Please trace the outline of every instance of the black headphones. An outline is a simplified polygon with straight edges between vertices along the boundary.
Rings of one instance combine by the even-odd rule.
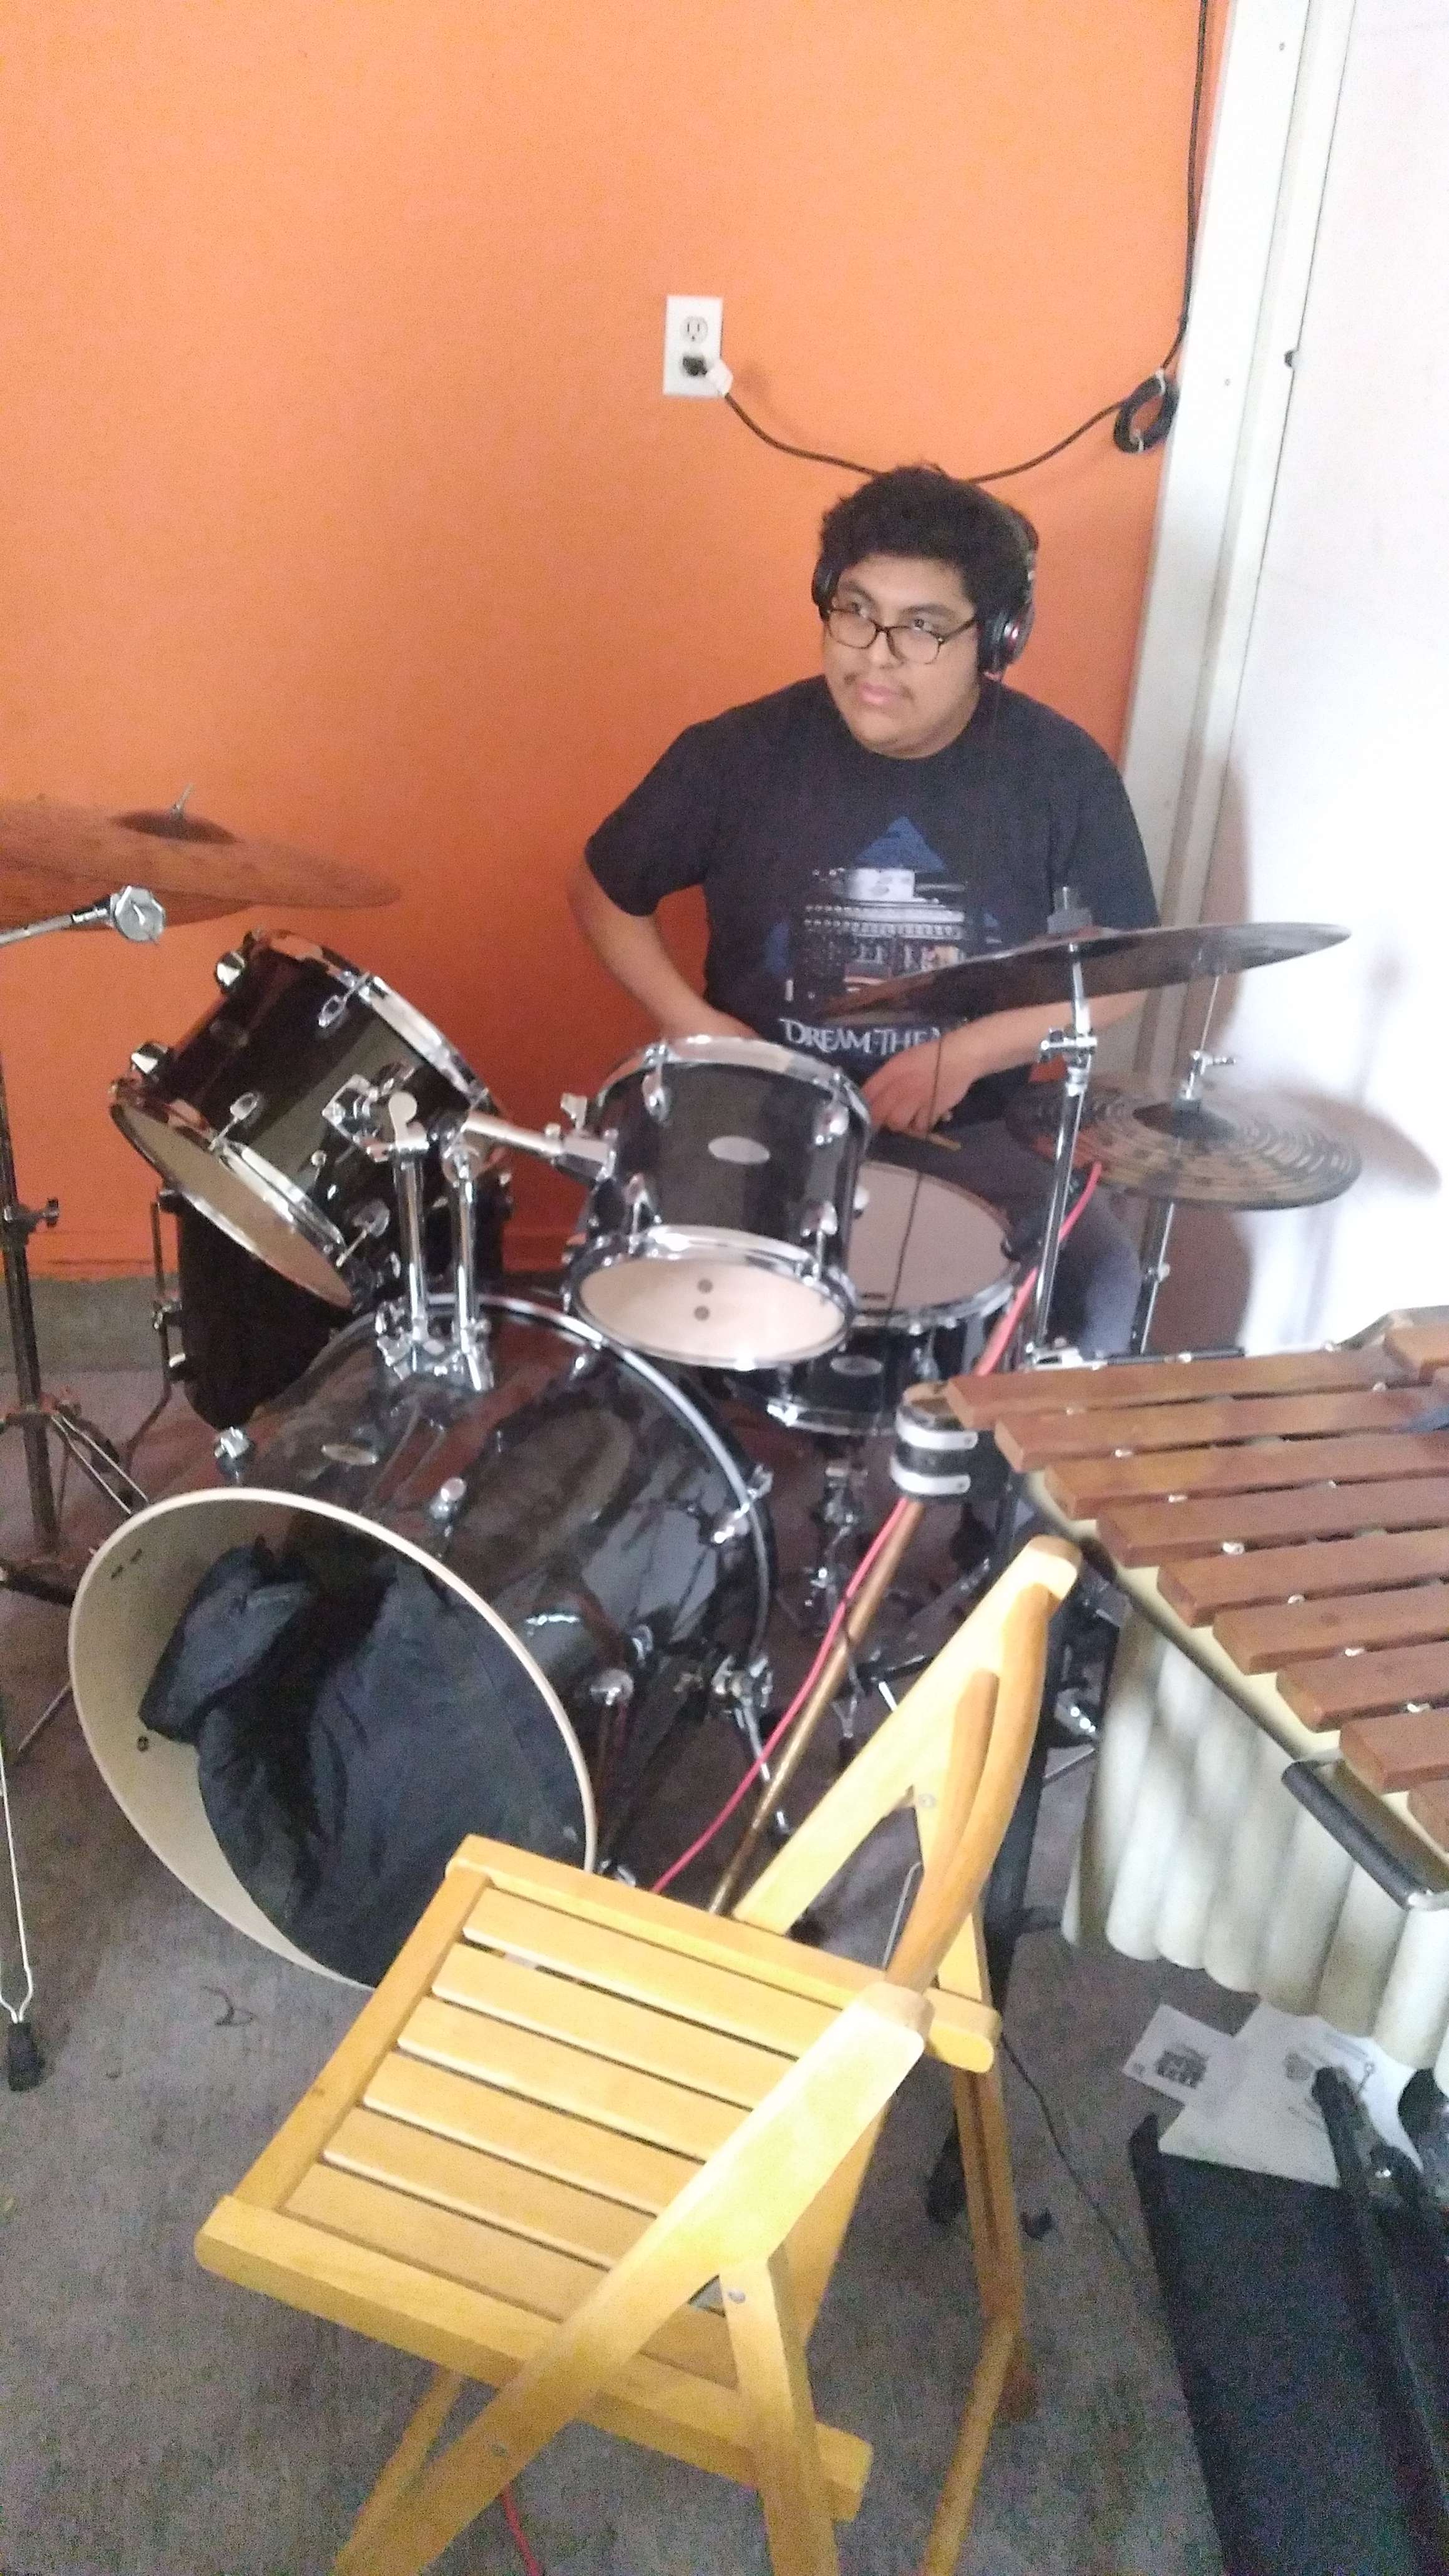
[[[1022,655],[1032,630],[1035,610],[1034,587],[1038,542],[1035,528],[1025,515],[984,492],[980,496],[997,513],[1020,557],[1020,578],[1016,596],[978,621],[978,666],[983,677],[999,677]],[[851,565],[823,556],[816,565],[811,586],[812,600],[823,621],[828,613],[840,580]]]

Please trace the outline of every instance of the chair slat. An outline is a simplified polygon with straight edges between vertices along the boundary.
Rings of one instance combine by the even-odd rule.
[[[597,2266],[615,2262],[644,2232],[651,2219],[619,2204],[372,2111],[358,2110],[348,2115],[330,2141],[324,2157],[325,2164],[440,2205]]]
[[[834,2010],[703,1960],[687,1958],[623,1931],[616,1931],[488,1886],[468,1918],[464,1937],[478,1944],[515,1953],[596,1986],[792,2057],[800,2055],[834,2019]]]
[[[632,2136],[701,2161],[734,2132],[744,2114],[724,2103],[593,2056],[558,2042],[427,1996],[418,2005],[399,2038],[402,2049]]]
[[[516,2237],[344,2173],[319,2165],[299,2184],[285,2214],[430,2273],[555,2322],[568,2315],[599,2284],[601,2268],[547,2252]],[[734,2371],[724,2319],[704,2310],[690,2309],[678,2313],[645,2349],[654,2358],[726,2387],[734,2386]]]
[[[286,2205],[286,2213],[553,2319],[569,2314],[596,2287],[604,2267],[529,2243],[513,2233],[458,2214],[371,2180],[319,2164],[303,2177]]]
[[[577,1980],[523,1965],[511,1956],[464,1943],[454,1948],[433,1978],[433,1991],[440,1998],[563,2040],[602,2056],[750,2109],[764,2097],[794,2057],[758,2047]],[[678,1976],[677,1962],[667,1962],[668,1981]]]
[[[427,2129],[649,2215],[655,2215],[698,2168],[694,2161],[416,2058],[397,2053],[385,2059],[363,2096],[367,2107]]]

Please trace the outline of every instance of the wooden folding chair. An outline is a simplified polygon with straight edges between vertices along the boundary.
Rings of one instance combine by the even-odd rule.
[[[1028,2399],[1019,2242],[972,1911],[1014,1802],[1036,1721],[1049,1617],[1076,1577],[1075,1552],[1052,1539],[1026,1547],[728,1921],[477,1838],[465,1842],[413,1936],[312,2090],[196,2240],[207,2268],[433,2361],[437,2375],[335,2563],[340,2576],[415,2576],[574,2417],[758,2489],[776,2576],[839,2576],[833,2525],[856,2511],[870,2464],[867,2444],[816,2419],[803,2355],[886,2105],[923,2048],[952,2069],[987,2334],[925,2565],[936,2576],[955,2565],[991,2424],[1003,2398]],[[886,1976],[792,1941],[783,1932],[885,1812],[913,1801],[926,1860],[919,1892]],[[437,2457],[430,2456],[467,2381],[499,2391]]]

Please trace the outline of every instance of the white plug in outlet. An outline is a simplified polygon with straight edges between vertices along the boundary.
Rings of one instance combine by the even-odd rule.
[[[722,297],[671,295],[666,297],[663,378],[663,391],[666,395],[717,398],[717,387],[706,380],[702,369],[722,356]],[[684,360],[692,361],[688,370]]]

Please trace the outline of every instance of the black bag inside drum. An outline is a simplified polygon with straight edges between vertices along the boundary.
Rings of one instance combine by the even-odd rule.
[[[142,1726],[197,1749],[201,1798],[215,1837],[238,1880],[280,1931],[323,1965],[370,1985],[380,1979],[436,1890],[461,1835],[475,1831],[563,1861],[582,1858],[577,1781],[557,1728],[540,1724],[519,1689],[519,1660],[498,1633],[421,1568],[342,1526],[298,1521],[292,1544],[275,1555],[263,1540],[230,1550],[211,1567],[168,1643],[141,1705]]]

